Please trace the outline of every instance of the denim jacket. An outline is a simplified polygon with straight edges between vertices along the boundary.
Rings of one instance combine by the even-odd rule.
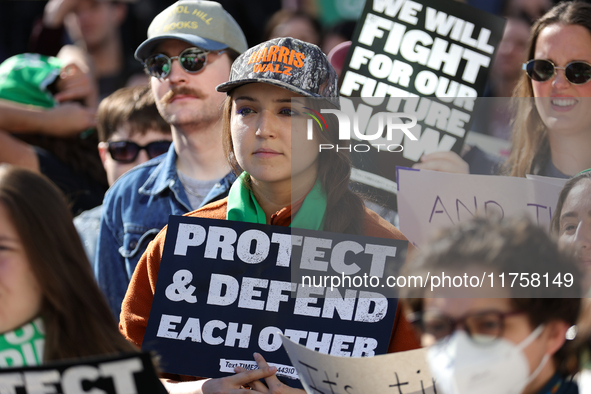
[[[95,260],[95,274],[99,285],[106,297],[114,315],[118,321],[122,301],[125,295],[130,279],[139,260],[149,243],[168,222],[169,215],[182,215],[192,210],[187,196],[178,175],[176,165],[177,154],[172,143],[169,151],[165,154],[136,167],[118,179],[106,194],[103,205],[104,209],[100,224],[99,237]],[[203,201],[202,206],[208,203],[226,197],[235,175],[230,172],[214,186]]]

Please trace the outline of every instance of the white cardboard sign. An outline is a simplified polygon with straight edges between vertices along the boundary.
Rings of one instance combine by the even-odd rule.
[[[562,187],[559,181],[552,178],[536,177],[532,179],[514,177],[456,174],[398,167],[398,201],[400,229],[415,246],[419,247],[439,229],[452,226],[457,223],[468,220],[477,215],[508,217],[519,215],[527,215],[542,227],[548,229]]]
[[[407,394],[435,394],[433,379],[427,365],[425,348],[370,357],[353,358],[333,356],[316,352],[294,342],[282,335],[283,345],[299,375],[307,394],[329,393],[356,394],[394,393]]]

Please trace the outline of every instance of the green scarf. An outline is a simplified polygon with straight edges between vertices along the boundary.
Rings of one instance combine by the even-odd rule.
[[[229,193],[227,207],[227,220],[231,220],[263,224],[266,224],[266,217],[264,212],[256,200],[252,192],[244,183],[249,175],[244,171],[233,184]],[[319,180],[317,180],[314,186],[305,198],[300,208],[292,220],[290,227],[300,228],[314,230],[322,230],[326,208],[326,197],[322,190]]]
[[[41,317],[36,319],[12,331],[6,333],[0,334],[0,368],[30,366],[41,365],[43,358],[43,353],[45,338],[44,326]]]

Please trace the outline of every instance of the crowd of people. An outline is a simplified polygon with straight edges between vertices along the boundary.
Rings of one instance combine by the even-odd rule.
[[[344,145],[331,116],[326,127],[315,125],[312,139],[307,131],[305,98],[314,98],[329,108],[340,109],[336,66],[340,73],[343,55],[326,55],[333,48],[340,52],[352,33],[351,22],[330,30],[323,41],[319,22],[303,11],[281,11],[269,20],[263,42],[250,46],[240,25],[217,1],[179,0],[154,17],[145,38],[133,55],[125,53],[118,31],[126,16],[126,3],[86,0],[50,0],[34,37],[36,46],[52,52],[17,55],[0,64],[0,340],[27,325],[36,329],[31,341],[44,341],[34,361],[23,365],[140,351],[155,293],[170,214],[401,240],[408,240],[400,230],[366,206],[367,201],[350,187],[352,166],[347,149],[318,151],[319,144]],[[418,251],[410,244],[404,272],[483,269],[498,273],[545,266],[572,273],[576,280],[567,298],[524,297],[509,290],[492,298],[460,298],[456,295],[409,291],[396,310],[388,353],[428,347],[427,361],[439,390],[444,393],[575,393],[590,389],[581,378],[581,370],[588,367],[591,341],[591,306],[587,299],[591,282],[591,140],[586,97],[591,97],[591,4],[581,1],[565,1],[538,13],[512,11],[501,46],[512,45],[497,55],[523,65],[523,70],[493,70],[488,91],[512,96],[511,153],[505,162],[473,149],[424,155],[415,168],[468,174],[480,171],[517,177],[530,174],[569,179],[560,193],[549,230],[522,219],[475,218],[444,231]],[[161,380],[169,393],[302,392],[285,384],[259,353],[253,355],[259,370],[234,369],[237,374],[215,379],[162,373]],[[85,48],[57,45],[66,28],[77,30]],[[252,67],[262,55],[276,67]]]

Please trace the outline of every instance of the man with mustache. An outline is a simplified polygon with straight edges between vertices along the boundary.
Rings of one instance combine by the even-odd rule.
[[[118,320],[122,301],[135,267],[148,244],[167,223],[169,215],[182,215],[210,202],[225,197],[235,177],[231,172],[223,153],[220,114],[220,107],[226,95],[215,90],[217,85],[228,80],[232,61],[247,48],[246,38],[235,20],[218,3],[211,1],[180,0],[155,17],[148,30],[148,38],[136,50],[135,57],[143,63],[146,71],[151,77],[151,88],[160,114],[171,126],[173,143],[167,153],[133,169],[121,177],[106,194],[95,264],[95,274],[113,312]]]

